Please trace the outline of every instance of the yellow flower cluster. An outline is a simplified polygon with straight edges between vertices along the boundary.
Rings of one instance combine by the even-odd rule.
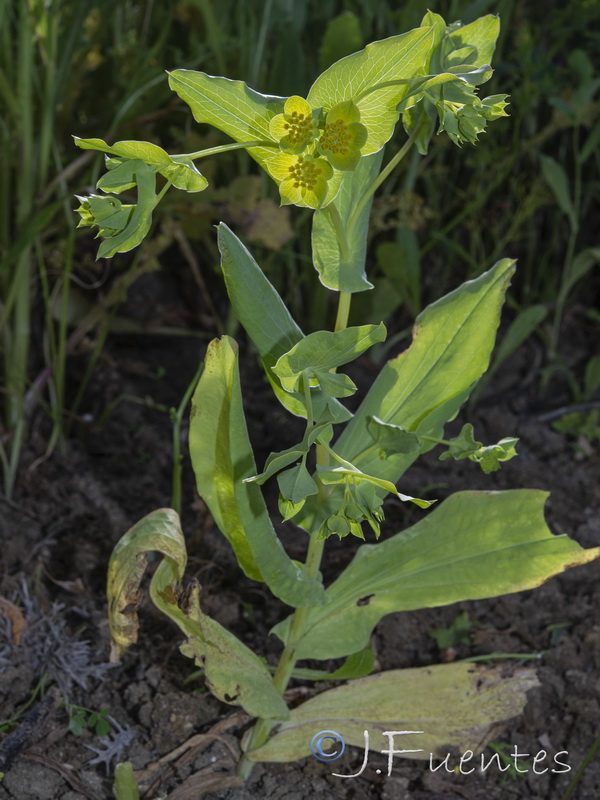
[[[361,150],[367,139],[367,129],[360,122],[360,111],[351,100],[337,104],[323,116],[320,110],[313,110],[304,98],[293,96],[286,100],[283,112],[270,120],[269,129],[271,136],[279,142],[280,151],[265,162],[270,174],[278,181],[282,204],[292,203],[318,209],[323,205],[327,195],[328,182],[333,175],[333,169],[344,171],[355,170],[361,157]]]

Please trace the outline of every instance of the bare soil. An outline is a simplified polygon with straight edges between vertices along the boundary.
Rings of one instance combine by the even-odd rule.
[[[246,785],[239,786],[233,770],[249,719],[237,709],[214,700],[178,648],[181,636],[146,600],[142,604],[140,641],[117,666],[108,666],[105,578],[108,558],[119,537],[144,514],[169,503],[171,476],[171,425],[166,408],[177,405],[205,347],[199,338],[112,335],[96,369],[79,416],[67,441],[44,460],[49,427],[43,411],[35,412],[17,494],[11,502],[0,500],[0,595],[19,606],[27,624],[19,645],[7,620],[0,629],[0,718],[18,722],[0,737],[0,757],[6,758],[0,800],[109,800],[115,763],[130,759],[147,799],[189,800],[207,795],[222,800],[336,798],[364,800],[514,800],[521,798],[560,800],[599,732],[600,655],[599,570],[597,562],[565,573],[532,592],[386,617],[373,635],[378,669],[413,667],[496,652],[542,654],[534,660],[541,686],[531,691],[523,717],[508,721],[496,741],[529,756],[518,763],[529,770],[519,775],[494,769],[462,775],[412,759],[397,760],[389,777],[385,756],[371,755],[368,767],[359,778],[344,780],[330,773],[352,774],[361,766],[363,752],[351,747],[334,767],[311,758],[296,763],[259,765]],[[440,462],[432,451],[407,473],[402,490],[418,495],[427,487],[440,499],[459,489],[539,488],[550,492],[546,518],[555,534],[568,534],[585,547],[600,545],[600,461],[598,446],[557,433],[539,416],[570,401],[557,383],[542,393],[534,369],[539,351],[532,340],[517,351],[482,394],[469,416],[480,440],[495,441],[505,435],[520,436],[519,455],[491,476],[483,476],[472,462]],[[267,632],[287,611],[262,586],[245,579],[195,491],[190,466],[185,462],[183,522],[190,554],[189,573],[203,584],[203,609],[274,663],[280,646]],[[248,348],[242,348],[249,427],[260,464],[269,451],[293,444],[297,431],[271,397]],[[186,307],[185,290],[164,272],[144,276],[130,291],[130,302],[150,303],[157,316]],[[588,344],[599,333],[584,329],[576,308],[567,320],[562,348],[567,362],[578,370],[591,354]],[[105,738],[86,728],[79,736],[70,731],[66,702],[95,711],[108,708],[112,732]],[[449,625],[464,610],[474,624],[467,642],[441,653],[431,632]],[[331,579],[348,562],[359,543],[349,538],[328,543],[326,579]],[[586,767],[573,797],[588,800],[600,798],[600,761],[597,755]],[[419,511],[388,504],[385,537],[418,519]],[[549,754],[544,767],[561,751],[571,770],[533,774],[532,757],[543,749]],[[283,532],[289,553],[301,559],[305,543],[298,531]],[[365,391],[377,368],[364,359],[355,378]],[[70,365],[74,383],[84,372],[87,356],[81,353]],[[297,683],[291,691],[296,701],[314,689]]]

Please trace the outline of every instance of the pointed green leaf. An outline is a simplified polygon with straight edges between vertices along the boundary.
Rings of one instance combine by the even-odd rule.
[[[119,210],[124,213],[114,216],[99,225],[100,229],[99,235],[108,237],[101,242],[96,258],[109,258],[120,252],[127,252],[139,245],[148,233],[152,223],[152,213],[158,202],[158,197],[155,191],[155,174],[151,167],[138,160],[131,162],[131,169],[137,183],[138,201],[136,205],[121,207],[120,201],[116,201],[119,205]]]
[[[199,494],[206,503],[219,528],[231,544],[242,569],[251,577],[258,580],[262,578],[277,597],[296,608],[324,602],[324,589],[319,581],[308,578],[302,569],[289,558],[273,528],[259,486],[243,480],[257,473],[246,426],[242,403],[236,345],[228,336],[210,343],[206,357],[205,368],[193,396],[189,438],[191,458]]]
[[[255,141],[276,144],[269,131],[269,122],[272,117],[283,112],[284,103],[286,98],[263,95],[253,90],[242,81],[235,81],[222,77],[214,77],[201,72],[183,69],[177,69],[169,74],[169,85],[190,107],[197,122],[210,124],[240,143]],[[262,167],[266,158],[272,157],[277,148],[266,146],[248,147],[248,152]]]
[[[384,672],[353,681],[317,695],[294,709],[289,719],[280,725],[266,744],[247,754],[251,760],[286,762],[310,755],[312,743],[317,732],[335,731],[349,745],[378,752],[405,751],[405,757],[427,759],[432,755],[444,757],[448,751],[464,753],[481,750],[489,740],[497,735],[498,723],[521,714],[525,705],[527,690],[539,686],[534,669],[519,666],[508,672],[505,666],[483,666],[458,661],[458,663]],[[339,774],[348,776],[347,768]],[[396,732],[391,736],[383,734]]]
[[[514,261],[504,259],[476,279],[468,282],[428,307],[416,318],[412,346],[384,366],[353,418],[345,428],[335,446],[337,453],[365,473],[396,483],[418,456],[418,452],[390,454],[385,460],[380,458],[368,427],[370,419],[374,417],[422,436],[442,439],[444,424],[454,417],[488,367],[505,293],[514,270]],[[342,498],[333,490],[328,503],[307,502],[297,523],[309,531],[340,506]],[[434,445],[420,449],[424,453]]]
[[[462,428],[458,435],[449,440],[449,446],[447,451],[443,452],[440,456],[440,460],[445,460],[449,458],[453,458],[457,460],[463,459],[479,450],[484,445],[480,442],[474,440],[474,429],[472,424],[466,423]]]
[[[362,158],[354,171],[344,173],[341,180],[341,186],[335,200],[335,205],[343,226],[347,240],[347,253],[343,256],[332,220],[332,211],[326,209],[316,212],[313,216],[312,238],[313,258],[321,283],[329,289],[346,292],[358,292],[370,289],[374,286],[366,279],[365,268],[368,229],[372,202],[372,197],[362,208],[357,218],[350,228],[348,224],[366,188],[378,175],[383,155],[383,149],[376,153]]]
[[[400,453],[410,454],[417,453],[421,450],[421,443],[418,436],[414,432],[408,431],[399,426],[384,422],[376,417],[372,417],[367,423],[368,430],[374,441],[385,454]]]
[[[495,339],[504,295],[514,270],[514,261],[504,259],[478,278],[468,282],[428,307],[416,319],[412,344],[408,349],[384,366],[353,419],[345,429],[336,445],[336,451],[364,471],[396,482],[414,460],[416,455],[393,455],[383,461],[372,451],[363,453],[373,443],[368,427],[369,419],[374,417],[418,434],[441,438],[444,423],[458,411],[456,399],[462,403],[488,366]],[[433,413],[444,408],[445,421]]]
[[[302,394],[292,394],[285,391],[272,370],[278,358],[288,351],[305,336],[302,332],[279,295],[242,242],[225,224],[218,225],[218,244],[221,257],[221,267],[234,314],[246,331],[262,359],[266,374],[279,401],[294,415],[306,418],[305,400]],[[336,400],[326,397],[322,391],[313,389],[312,400],[315,420],[319,420],[327,405],[331,409],[332,422],[342,422],[351,418],[351,414]]]
[[[284,499],[295,505],[306,499],[306,497],[318,494],[318,487],[303,462],[294,467],[278,474],[278,483],[281,494]]]
[[[433,40],[433,28],[415,28],[410,32],[368,44],[363,50],[341,59],[319,76],[309,91],[307,100],[313,108],[322,107],[327,110],[340,103],[351,99],[358,107],[361,115],[360,122],[367,127],[368,139],[361,152],[367,155],[378,151],[392,136],[398,116],[397,106],[406,94],[405,81],[423,72]]]
[[[386,328],[381,322],[379,325],[368,325],[347,328],[338,332],[318,331],[305,337],[279,358],[272,371],[280,378],[283,387],[288,391],[296,391],[301,383],[302,373],[306,370],[313,372],[326,372],[353,360],[374,344],[385,340]]]
[[[261,474],[245,479],[248,482],[254,481],[260,485],[281,470],[294,463],[307,454],[314,443],[319,436],[329,429],[330,434],[328,438],[331,438],[331,427],[329,423],[323,423],[310,427],[305,433],[302,442],[288,449],[270,454],[265,463],[265,468]]]
[[[358,485],[365,483],[375,486],[383,490],[384,493],[390,493],[402,501],[410,501],[423,508],[429,507],[434,501],[428,501],[406,495],[399,492],[391,482],[363,472],[359,470],[352,464],[338,457],[338,461],[343,462],[338,466],[334,467],[332,466],[318,465],[317,470],[320,480],[327,485],[334,485],[338,484],[345,485],[349,484]]]
[[[458,436],[450,439],[448,449],[439,456],[439,460],[446,460],[450,458],[457,460],[468,458],[480,465],[484,473],[488,474],[498,470],[501,462],[509,460],[517,455],[515,447],[519,440],[513,437],[505,437],[496,444],[485,446],[480,442],[474,440],[473,426],[468,423],[463,426]]]
[[[95,150],[127,159],[142,161],[146,164],[153,167],[168,180],[172,180],[174,187],[190,192],[198,192],[207,188],[208,182],[195,166],[192,161],[184,158],[173,158],[157,145],[142,141],[120,141],[111,146],[101,139],[84,139],[74,136],[75,144],[82,149]],[[107,191],[115,191],[103,187]]]
[[[470,24],[465,25],[454,31],[449,36],[453,47],[457,50],[470,45],[473,49],[471,55],[459,63],[480,67],[491,63],[500,29],[500,20],[498,16],[490,14],[479,18]]]
[[[286,703],[275,687],[269,670],[260,658],[229,631],[201,611],[199,602],[200,586],[196,580],[182,596],[177,593],[171,564],[164,560],[157,569],[150,586],[150,594],[155,605],[175,622],[188,639],[179,647],[182,654],[193,659],[203,670],[206,683],[211,692],[222,702],[239,705],[249,714],[266,719],[286,719],[290,715]]]
[[[296,644],[297,659],[312,658],[324,659],[340,657],[365,647],[375,625],[385,614],[507,594],[534,588],[565,569],[591,561],[600,556],[600,548],[584,549],[566,536],[554,536],[544,521],[543,508],[547,493],[536,490],[513,490],[502,492],[462,492],[452,495],[417,524],[381,543],[361,546],[350,565],[328,589],[326,605],[309,611],[304,635]],[[274,632],[281,638],[286,636],[289,625],[289,618],[275,627]]]

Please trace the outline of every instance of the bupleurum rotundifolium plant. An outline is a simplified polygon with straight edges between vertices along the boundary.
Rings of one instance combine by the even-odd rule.
[[[197,193],[208,186],[195,161],[229,150],[243,148],[277,182],[282,203],[314,208],[312,235],[313,263],[323,286],[337,293],[338,307],[334,330],[304,334],[270,281],[236,235],[224,224],[217,226],[221,268],[234,313],[253,344],[278,402],[307,423],[301,442],[269,456],[261,471],[257,470],[245,422],[236,342],[227,335],[210,343],[192,401],[189,444],[197,488],[247,577],[263,583],[293,611],[272,630],[284,646],[277,666],[271,666],[200,609],[198,583],[181,589],[187,557],[178,514],[170,508],[153,511],[126,533],[114,549],[107,579],[114,661],[138,636],[137,603],[148,550],[164,555],[149,584],[152,601],[178,625],[186,638],[180,649],[202,666],[207,686],[222,701],[240,705],[258,721],[244,738],[239,774],[246,777],[255,761],[287,761],[309,755],[312,736],[326,728],[340,731],[348,744],[364,746],[364,730],[370,730],[369,748],[382,750],[385,730],[421,731],[405,737],[402,744],[418,758],[448,750],[482,749],[497,723],[521,712],[527,689],[537,684],[534,671],[458,663],[375,674],[371,635],[380,618],[391,613],[532,589],[562,570],[598,558],[600,548],[585,550],[565,536],[553,536],[543,519],[544,491],[461,491],[425,512],[432,502],[402,494],[395,485],[418,456],[441,445],[441,459],[471,459],[488,474],[516,455],[517,438],[509,436],[490,446],[477,441],[469,423],[453,439],[444,438],[444,426],[457,414],[488,367],[505,294],[515,265],[507,258],[426,308],[416,319],[412,346],[385,364],[353,415],[342,402],[358,388],[340,368],[387,337],[383,323],[347,327],[352,294],[373,289],[365,270],[369,214],[374,193],[414,145],[424,155],[434,132],[445,132],[455,144],[475,143],[490,121],[506,116],[504,94],[480,99],[477,89],[493,75],[490,64],[499,30],[499,19],[489,14],[467,25],[447,25],[440,16],[428,11],[419,28],[372,44],[332,65],[316,79],[306,98],[264,96],[241,82],[181,69],[169,73],[169,85],[190,107],[196,120],[222,130],[234,143],[174,156],[148,142],[75,139],[79,147],[105,152],[107,170],[96,186],[103,194],[80,199],[81,225],[97,226],[102,239],[98,255],[104,258],[136,247],[149,232],[154,208],[171,188]],[[364,522],[378,540],[387,495],[422,506],[421,521],[381,542],[361,544],[347,568],[325,588],[320,567],[329,536],[365,538]],[[290,558],[273,528],[260,486],[274,477],[278,482],[280,515],[306,534],[307,551],[304,565]],[[293,678],[348,681],[289,709],[283,697],[289,682]],[[406,141],[382,169],[383,152],[401,118]],[[336,671],[297,668],[297,661],[346,659]],[[137,188],[137,203],[123,202],[114,195]],[[165,184],[157,191],[157,173]]]

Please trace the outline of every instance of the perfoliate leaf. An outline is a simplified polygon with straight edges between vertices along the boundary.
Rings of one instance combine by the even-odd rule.
[[[450,458],[461,460],[467,458],[480,464],[483,472],[487,474],[496,471],[500,468],[500,462],[509,460],[517,455],[515,447],[519,439],[512,437],[504,438],[494,445],[485,446],[480,442],[474,441],[473,426],[468,423],[463,426],[458,436],[450,439],[448,449],[439,456],[440,461]]]
[[[277,480],[282,497],[286,500],[295,505],[306,499],[306,497],[318,494],[318,487],[303,462],[293,467],[278,474]]]
[[[547,493],[526,489],[501,492],[460,492],[452,495],[423,519],[406,530],[376,545],[362,545],[350,565],[327,590],[327,604],[309,611],[304,635],[296,644],[297,659],[310,658],[324,659],[341,657],[365,647],[376,624],[386,614],[508,594],[534,588],[565,569],[591,561],[600,556],[600,547],[585,550],[566,536],[554,536],[544,521],[543,508]],[[274,633],[285,640],[290,622],[289,618],[274,628]]]
[[[244,417],[237,359],[237,344],[228,337],[211,342],[208,348],[204,370],[193,396],[189,438],[191,458],[199,494],[205,501],[219,528],[232,545],[239,563],[249,577],[264,580],[275,595],[293,607],[307,606],[324,602],[324,590],[320,581],[309,577],[286,553],[272,526],[260,489],[255,483],[244,481],[257,473]]]
[[[105,237],[98,250],[97,258],[105,257],[109,258],[120,252],[126,252],[137,246],[145,237],[150,229],[152,221],[152,213],[158,202],[158,198],[155,191],[155,174],[153,169],[141,161],[135,160],[122,165],[125,169],[120,172],[116,168],[116,180],[112,183],[119,188],[114,191],[120,191],[123,186],[129,188],[138,184],[138,203],[134,205],[123,205],[119,199],[107,196],[93,195],[86,197],[77,196],[81,204],[76,211],[81,217],[78,227],[98,225],[99,230],[98,237]],[[104,181],[99,181],[98,185],[103,188]],[[111,181],[105,182],[111,186]]]
[[[366,187],[375,179],[379,172],[383,155],[383,149],[377,153],[361,158],[355,170],[343,174],[339,191],[335,199],[335,208],[342,222],[347,241],[347,253],[343,253],[330,215],[336,211],[324,209],[313,214],[312,238],[313,258],[321,283],[333,291],[358,292],[370,289],[374,286],[366,279],[365,266],[368,228],[372,203],[372,198],[365,205],[350,228],[349,223]]]
[[[461,63],[480,67],[491,63],[500,30],[500,20],[498,16],[489,14],[479,18],[470,24],[464,25],[450,33],[449,38],[455,51],[464,51],[465,47],[469,48],[470,56],[462,56]],[[450,51],[448,57],[452,57],[452,51]]]
[[[462,459],[477,452],[484,445],[480,442],[474,440],[474,429],[472,424],[466,423],[462,428],[458,436],[448,440],[449,442],[448,450],[444,452],[439,456],[440,460],[444,460],[451,458],[458,460]]]
[[[287,391],[297,391],[300,387],[303,371],[310,371],[313,375],[317,372],[326,372],[351,361],[374,344],[385,340],[386,328],[382,322],[378,325],[369,325],[347,328],[338,332],[318,331],[305,337],[279,358],[272,371],[280,378],[283,388]]]
[[[458,663],[384,672],[353,681],[322,693],[293,709],[288,720],[282,723],[265,745],[246,754],[251,760],[286,762],[309,756],[316,732],[334,730],[349,745],[378,752],[405,751],[406,757],[426,759],[445,756],[448,751],[462,753],[482,750],[488,741],[497,735],[498,723],[520,714],[525,706],[527,690],[539,686],[534,669],[522,667],[484,666],[459,662]]]
[[[248,482],[254,481],[260,485],[281,470],[294,463],[307,454],[318,437],[329,429],[329,434],[326,438],[330,439],[332,433],[330,423],[322,423],[308,428],[303,438],[302,442],[288,449],[270,454],[265,463],[265,468],[261,474],[244,479]]]
[[[421,448],[421,442],[418,436],[413,432],[406,430],[400,426],[384,422],[376,417],[372,417],[367,424],[368,429],[374,441],[380,447],[380,452],[384,455],[396,453],[414,454],[419,452]]]
[[[362,150],[363,156],[377,152],[392,136],[398,116],[397,106],[403,98],[406,91],[405,81],[422,72],[430,51],[433,38],[432,28],[417,28],[407,33],[371,43],[362,50],[338,61],[318,77],[308,93],[308,102],[314,108],[322,107],[327,111],[337,104],[351,99],[359,109],[361,122],[367,129],[368,137]]]
[[[208,184],[207,180],[199,171],[191,160],[184,158],[173,158],[157,145],[142,141],[122,141],[109,145],[101,139],[84,139],[74,136],[75,144],[82,149],[95,150],[130,160],[140,160],[152,167],[168,180],[172,180],[173,185],[178,188],[190,192],[198,192],[204,190]],[[122,191],[125,189],[112,189],[102,186],[105,191]]]
[[[317,465],[317,471],[322,482],[327,485],[343,484],[344,485],[353,484],[358,485],[362,483],[370,484],[384,490],[384,492],[393,494],[394,496],[403,501],[410,501],[423,508],[429,507],[434,501],[428,501],[406,495],[399,492],[392,482],[362,472],[349,462],[345,462],[338,466],[331,466]]]

